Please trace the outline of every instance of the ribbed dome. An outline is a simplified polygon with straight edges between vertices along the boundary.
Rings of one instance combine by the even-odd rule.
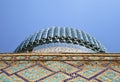
[[[31,35],[26,39],[16,48],[15,52],[25,52],[31,50],[35,47],[41,45],[52,43],[63,43],[72,44],[76,44],[80,46],[83,46],[92,50],[96,52],[103,52],[103,53],[105,52],[105,48],[101,45],[102,44],[95,39],[95,38],[80,30],[72,28],[64,27],[52,27],[44,29],[43,29],[38,32],[37,32],[32,35]]]

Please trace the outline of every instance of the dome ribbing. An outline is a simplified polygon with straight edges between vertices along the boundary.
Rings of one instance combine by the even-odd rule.
[[[105,51],[105,49],[101,43],[99,42],[93,37],[86,33],[81,30],[76,29],[67,27],[52,27],[44,29],[43,29],[38,32],[37,32],[32,35],[31,35],[26,39],[16,48],[15,52],[25,52],[31,50],[35,47],[39,45],[42,45],[52,43],[63,43],[72,44],[76,44],[82,46],[83,46],[92,50],[99,53],[104,53]]]

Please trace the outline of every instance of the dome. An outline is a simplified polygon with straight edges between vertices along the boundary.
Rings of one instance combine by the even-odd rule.
[[[69,50],[65,52],[69,52],[73,50],[73,52],[87,52],[104,53],[105,51],[105,49],[102,44],[93,37],[86,33],[81,30],[75,29],[76,28],[64,27],[51,27],[49,28],[43,29],[37,32],[32,35],[31,35],[23,41],[22,42],[16,49],[15,52],[18,53],[30,51],[36,52],[37,51],[44,52],[46,49],[46,52],[57,52],[55,51],[62,52],[60,51],[64,52],[66,49]]]

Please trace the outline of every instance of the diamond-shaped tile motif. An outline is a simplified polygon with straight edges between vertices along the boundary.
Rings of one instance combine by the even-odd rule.
[[[2,73],[1,75],[0,73],[0,82],[24,82],[22,79],[17,77],[16,75],[8,76],[6,74]]]
[[[79,69],[68,64],[62,62],[56,61],[50,61],[46,62],[45,66],[50,69],[57,72],[58,71],[62,71],[68,73],[72,73],[78,71]]]
[[[100,72],[104,71],[105,68],[103,67],[95,66],[87,65],[82,67],[84,68],[76,74],[78,74],[83,76],[89,79],[90,78],[94,76]]]
[[[22,61],[18,62],[18,60],[15,64],[11,64],[11,66],[5,69],[4,69],[7,73],[11,74],[26,68],[35,64],[35,62],[29,62],[28,64],[28,61]]]
[[[83,60],[78,61],[70,60],[71,61],[65,60],[66,61],[59,60],[55,61],[51,59],[57,59],[62,58],[62,55],[61,55],[58,57],[57,55],[49,56],[49,54],[45,54],[48,55],[44,57],[44,56],[40,54],[39,58],[37,55],[29,56],[24,57],[27,59],[32,58],[30,59],[34,59],[32,60],[40,58],[43,59],[50,59],[50,61],[43,60],[31,61],[25,60],[24,62],[23,60],[17,61],[13,60],[9,61],[0,61],[0,82],[120,82],[120,61],[101,61],[102,57],[100,60],[96,61],[90,61],[88,57],[86,55],[84,58],[89,60],[81,61]],[[71,59],[74,57],[72,56],[65,56],[65,59]],[[25,58],[19,55],[18,59],[19,58],[23,59]],[[73,58],[77,58],[77,55],[76,57]],[[7,58],[8,57],[4,58],[7,59]],[[16,57],[15,59],[17,59]],[[94,59],[94,56],[93,57]]]
[[[19,75],[26,79],[30,81],[35,81],[44,77],[52,73],[53,72],[51,72],[44,68],[40,66],[36,65],[36,66],[26,69],[25,70],[18,73]]]
[[[66,79],[71,77],[61,72],[59,72],[55,74],[39,82],[64,82],[65,78]]]
[[[97,77],[96,78],[102,81],[109,82],[120,82],[120,73],[114,71],[109,69],[110,70],[107,70],[103,73]]]

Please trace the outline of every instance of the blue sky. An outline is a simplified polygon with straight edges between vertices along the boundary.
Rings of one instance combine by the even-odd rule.
[[[11,52],[13,52],[16,47],[27,37],[40,29],[45,28],[52,26],[64,26],[77,28],[83,30],[91,35],[95,37],[106,47],[108,52],[120,52],[120,26],[120,0],[0,0],[0,53]]]

